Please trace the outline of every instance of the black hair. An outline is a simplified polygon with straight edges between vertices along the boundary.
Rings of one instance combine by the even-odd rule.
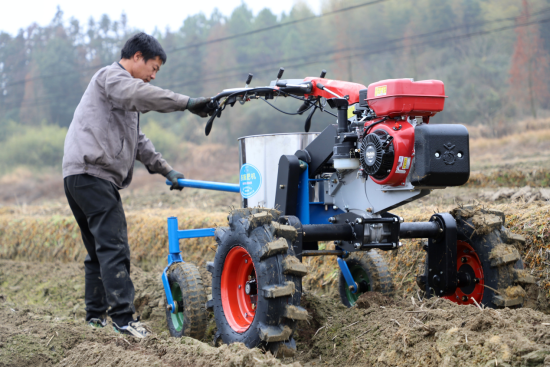
[[[129,59],[133,57],[137,51],[141,52],[145,62],[146,62],[150,59],[153,59],[159,56],[163,64],[166,63],[167,57],[165,52],[159,42],[153,37],[142,32],[136,34],[127,40],[124,46],[121,51],[121,59]]]

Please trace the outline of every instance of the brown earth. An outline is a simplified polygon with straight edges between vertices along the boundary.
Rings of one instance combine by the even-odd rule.
[[[306,291],[302,303],[310,311],[311,319],[300,324],[297,334],[298,354],[294,360],[277,361],[257,350],[250,352],[242,345],[218,348],[209,346],[216,327],[211,315],[205,340],[191,343],[191,339],[177,340],[169,337],[166,330],[162,287],[159,276],[166,261],[166,216],[179,215],[181,228],[193,228],[225,223],[227,211],[205,211],[198,208],[185,209],[161,195],[167,206],[153,208],[159,196],[128,195],[125,199],[133,205],[127,212],[133,254],[132,277],[136,285],[135,305],[139,314],[158,336],[147,342],[140,342],[131,338],[118,336],[111,330],[93,331],[84,324],[82,249],[77,228],[63,206],[5,206],[0,216],[0,257],[13,260],[0,260],[0,312],[2,331],[0,338],[0,366],[45,365],[77,366],[146,365],[276,365],[280,363],[298,363],[302,365],[375,365],[379,366],[454,365],[495,365],[495,358],[499,365],[540,365],[547,355],[546,332],[550,320],[546,314],[550,312],[548,270],[550,247],[550,206],[548,202],[502,199],[490,205],[505,213],[507,227],[525,236],[527,241],[518,251],[523,255],[526,267],[539,283],[527,289],[526,308],[519,310],[481,311],[472,306],[460,307],[445,301],[420,301],[414,275],[423,268],[424,255],[420,241],[407,240],[399,251],[384,254],[393,275],[395,293],[391,299],[375,294],[364,297],[356,308],[346,310],[337,299],[338,270],[334,257],[308,258],[305,262],[310,272],[304,280]],[[427,220],[433,212],[449,211],[461,202],[477,202],[480,198],[478,189],[464,188],[436,191],[432,196],[394,210],[408,221]],[[212,242],[182,242],[183,256],[198,265],[206,284],[210,283],[209,273],[204,270],[204,262],[213,258]],[[27,262],[31,257],[45,262]],[[334,245],[322,244],[328,249]]]
[[[423,300],[415,282],[415,275],[423,269],[424,255],[421,240],[404,240],[402,249],[383,254],[393,275],[395,291],[391,298],[375,293],[364,295],[353,309],[346,309],[337,298],[338,268],[334,257],[305,259],[310,273],[304,279],[305,292],[301,304],[309,310],[310,319],[299,324],[297,332],[298,353],[294,359],[278,360],[257,349],[249,350],[240,344],[216,347],[210,345],[216,327],[211,314],[205,340],[176,339],[169,336],[165,326],[164,302],[160,274],[167,259],[166,218],[175,214],[180,220],[180,228],[196,228],[223,225],[229,208],[241,206],[237,195],[187,189],[182,192],[169,192],[161,177],[138,169],[132,188],[121,192],[127,214],[132,255],[132,275],[136,288],[135,305],[138,313],[156,334],[145,342],[116,334],[110,327],[99,330],[85,326],[83,296],[84,276],[81,261],[85,255],[78,230],[64,199],[58,172],[38,177],[23,169],[0,179],[0,366],[275,366],[280,365],[327,366],[527,366],[550,365],[550,203],[548,199],[550,142],[550,120],[520,123],[520,132],[486,140],[483,128],[471,129],[472,177],[465,187],[434,190],[431,195],[392,211],[410,221],[427,221],[432,213],[449,211],[461,204],[489,206],[505,213],[506,227],[526,237],[526,244],[517,247],[524,260],[525,268],[538,282],[528,288],[525,308],[496,310],[457,305],[442,299]],[[237,152],[223,147],[205,146],[177,167],[190,178],[236,182]],[[206,284],[210,283],[209,273],[204,270],[204,262],[212,260],[214,243],[210,238],[182,242],[183,257],[198,265]],[[517,289],[509,289],[511,297],[517,295]],[[320,244],[330,250],[333,243]]]
[[[299,365],[290,361],[281,361],[257,349],[250,350],[241,344],[227,345],[215,348],[205,342],[187,338],[178,339],[170,337],[165,326],[164,304],[159,271],[145,272],[136,266],[132,266],[131,273],[136,289],[136,310],[156,334],[151,338],[141,340],[115,333],[110,327],[98,329],[87,326],[84,321],[85,314],[83,300],[84,278],[83,265],[75,263],[40,263],[0,260],[0,366],[210,366],[272,366]]]
[[[550,364],[550,316],[528,308],[495,310],[460,306],[443,299],[422,300],[415,297],[399,301],[389,299],[377,294],[366,294],[361,297],[370,307],[346,309],[333,298],[306,296],[304,304],[312,316],[310,323],[302,322],[299,328],[300,344],[298,360],[305,365],[406,366],[540,366]]]
[[[460,306],[443,299],[424,300],[416,296],[402,299],[392,298],[376,293],[367,293],[357,303],[362,306],[348,309],[341,305],[338,299],[327,295],[317,296],[306,290],[302,304],[309,312],[310,319],[299,323],[297,330],[298,353],[294,359],[278,360],[258,349],[249,350],[241,344],[226,345],[216,348],[207,340],[200,341],[189,338],[175,339],[166,332],[158,268],[147,273],[134,265],[131,272],[136,286],[136,304],[138,311],[155,333],[154,337],[142,341],[115,333],[111,328],[95,329],[85,325],[82,300],[84,279],[81,265],[76,263],[40,263],[0,260],[0,280],[2,292],[0,303],[0,366],[225,366],[280,366],[284,365],[323,366],[347,365],[360,366],[536,366],[550,363],[550,316],[530,308],[494,310],[478,308],[474,306]]]

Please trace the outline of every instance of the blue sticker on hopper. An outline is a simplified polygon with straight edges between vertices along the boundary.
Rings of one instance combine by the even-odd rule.
[[[259,190],[261,186],[262,182],[262,178],[260,173],[258,169],[254,166],[250,164],[245,164],[241,167],[240,174],[240,193],[243,198],[249,198],[255,195]]]

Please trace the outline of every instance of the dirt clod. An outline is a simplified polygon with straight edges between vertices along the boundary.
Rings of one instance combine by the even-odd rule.
[[[526,297],[526,293],[524,289],[520,286],[509,286],[505,291],[506,296],[510,298]]]
[[[387,296],[378,292],[366,292],[360,296],[356,302],[356,307],[365,309],[371,307],[371,306],[376,308],[382,306],[388,306],[394,304],[395,302],[394,300]]]

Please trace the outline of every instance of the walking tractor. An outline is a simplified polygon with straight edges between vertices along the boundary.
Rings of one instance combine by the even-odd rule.
[[[205,337],[208,310],[213,311],[217,328],[214,340],[226,343],[241,342],[251,348],[259,346],[280,356],[292,356],[297,348],[293,336],[298,321],[307,319],[308,311],[301,307],[302,279],[308,272],[301,260],[309,256],[336,256],[340,270],[339,289],[341,300],[348,307],[353,306],[361,294],[371,291],[392,293],[392,278],[380,251],[397,250],[403,238],[427,238],[425,272],[416,279],[427,296],[443,297],[462,305],[477,304],[489,307],[521,307],[525,293],[521,286],[534,280],[522,271],[523,263],[514,245],[524,239],[505,229],[503,212],[465,206],[448,213],[433,214],[428,222],[406,222],[390,210],[427,195],[433,190],[466,183],[470,174],[469,136],[465,126],[453,124],[430,124],[430,118],[444,109],[445,95],[443,82],[436,80],[393,79],[380,81],[369,85],[326,79],[324,70],[320,77],[283,80],[281,67],[276,81],[265,87],[248,87],[253,75],[248,77],[245,88],[227,89],[213,97],[210,103],[212,114],[206,125],[205,134],[210,134],[214,121],[228,105],[260,99],[274,107],[269,101],[277,97],[291,97],[303,102],[296,114],[307,114],[305,132],[248,136],[239,139],[240,185],[179,179],[181,186],[240,193],[243,207],[230,211],[226,227],[179,230],[177,218],[168,218],[169,255],[167,267],[162,275],[166,299],[167,323],[172,336]],[[198,270],[194,265],[183,261],[180,254],[179,239],[213,236],[218,246],[214,261],[205,265],[212,276],[212,296],[208,298]],[[312,117],[317,110],[333,115],[338,120],[319,133],[309,133]],[[319,249],[318,243],[334,240],[335,250]]]

